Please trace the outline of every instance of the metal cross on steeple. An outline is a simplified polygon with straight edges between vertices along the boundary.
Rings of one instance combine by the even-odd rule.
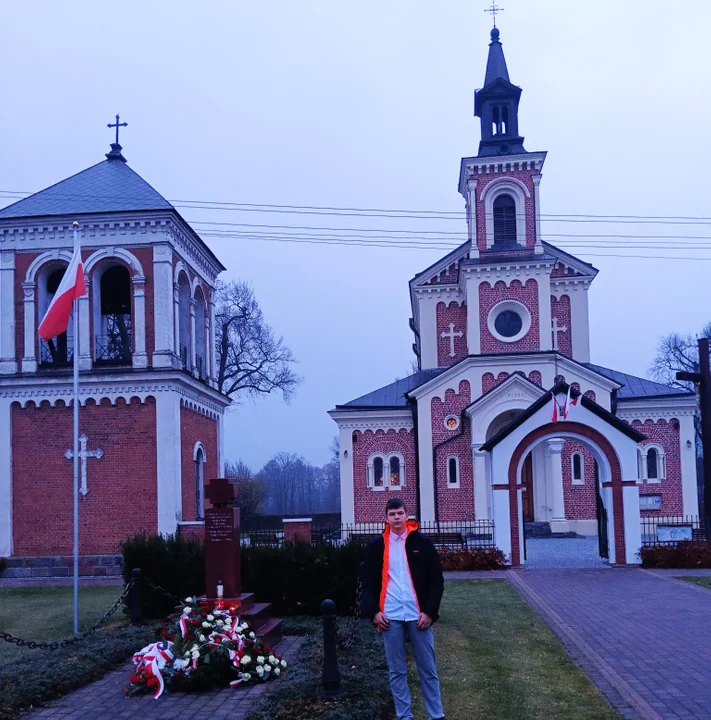
[[[115,144],[119,145],[119,127],[127,127],[127,122],[119,123],[120,117],[118,113],[115,117],[115,123],[107,125],[108,128],[116,128],[116,137]]]
[[[490,7],[484,10],[486,12],[491,13],[493,20],[493,27],[496,28],[496,15],[500,12],[505,8],[497,6],[495,0]]]

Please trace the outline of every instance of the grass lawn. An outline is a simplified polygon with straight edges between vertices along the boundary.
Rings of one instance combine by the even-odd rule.
[[[436,648],[445,710],[448,720],[529,720],[537,718],[548,720],[612,720],[619,717],[579,668],[571,661],[557,638],[505,580],[474,580],[470,581],[446,581],[441,620],[435,626]],[[286,630],[301,623],[300,634],[306,635],[300,658],[270,691],[250,720],[395,720],[387,683],[387,673],[381,641],[368,621],[362,621],[359,639],[353,650],[339,652],[339,661],[344,690],[339,698],[327,703],[318,697],[322,659],[320,621],[310,618],[301,620],[287,619]],[[425,720],[414,664],[410,680],[416,720]]]
[[[574,720],[605,720],[619,717],[597,689],[570,659],[556,636],[505,580],[447,581],[440,620],[435,626],[435,642],[445,711],[448,719],[482,718],[508,720],[540,718]],[[425,720],[418,691],[415,714],[416,720]],[[413,663],[410,675],[410,689],[419,688]]]
[[[680,576],[675,578],[676,579],[681,580],[695,584],[704,587],[711,589],[711,576]]]
[[[69,637],[73,634],[73,589],[69,587],[0,588],[0,631],[6,632],[26,640],[45,641],[60,640]],[[120,595],[123,588],[119,586],[90,586],[79,588],[79,616],[80,630],[88,627],[95,623]],[[19,647],[5,642],[0,642],[0,672],[5,664],[43,652]],[[110,622],[123,619],[122,609],[119,609]]]

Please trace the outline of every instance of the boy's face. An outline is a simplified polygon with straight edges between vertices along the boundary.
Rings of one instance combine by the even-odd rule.
[[[406,528],[407,518],[407,514],[404,507],[389,509],[386,513],[386,521],[392,531],[396,532],[398,534],[402,534]]]

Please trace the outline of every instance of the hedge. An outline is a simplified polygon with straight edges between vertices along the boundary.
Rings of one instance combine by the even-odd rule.
[[[508,566],[505,554],[497,548],[487,548],[460,549],[440,548],[439,553],[442,566],[444,571],[477,571],[503,569]]]
[[[675,545],[657,545],[642,547],[639,554],[641,558],[643,567],[662,568],[711,568],[711,546],[705,542],[681,541]]]

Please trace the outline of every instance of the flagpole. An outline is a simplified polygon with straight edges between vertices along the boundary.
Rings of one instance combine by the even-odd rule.
[[[73,624],[75,636],[79,634],[78,607],[79,550],[79,508],[78,504],[79,484],[79,339],[79,301],[76,297],[73,301],[73,332],[74,336],[73,357],[73,532],[74,536],[73,557]],[[78,223],[74,221],[74,251],[76,252],[79,242]]]

